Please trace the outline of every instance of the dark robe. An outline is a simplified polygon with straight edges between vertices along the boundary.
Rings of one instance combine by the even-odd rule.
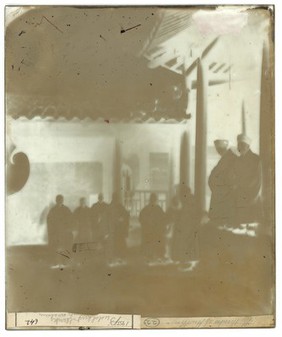
[[[173,249],[174,249],[175,240],[174,236],[177,224],[179,223],[179,221],[181,214],[181,210],[178,206],[172,205],[167,209],[166,214],[166,223],[168,224],[168,228],[169,233],[173,233],[171,234],[167,238],[167,247],[166,245],[167,253],[167,257],[172,258]]]
[[[261,185],[262,187],[262,174],[261,161],[258,155],[249,150],[246,154],[237,158],[235,164],[234,168],[236,179],[235,189],[236,195],[236,220],[237,224],[249,223],[256,222],[260,222],[262,218]]]
[[[209,217],[214,223],[219,224],[231,224],[234,218],[235,208],[235,197],[234,190],[235,178],[234,167],[237,157],[231,150],[228,150],[221,158],[218,163],[213,169],[209,177],[208,183],[212,193],[211,197],[209,215]]]
[[[198,239],[197,234],[199,222],[199,218],[196,212],[196,207],[194,197],[192,194],[188,194],[184,200],[183,199],[183,204],[175,223],[173,235],[172,254],[172,259],[176,261],[185,262],[199,259],[198,258]]]
[[[126,255],[126,238],[128,237],[129,225],[129,214],[126,210],[121,204],[117,202],[118,203],[111,203],[108,208],[109,216],[109,238],[108,242],[109,246],[108,253],[111,255],[110,258],[124,258]]]
[[[92,237],[91,239],[90,219],[90,211],[89,207],[85,206],[78,206],[80,207],[76,208],[73,214],[74,225],[74,229],[77,231],[77,235],[75,239],[76,243],[82,243],[91,242]]]
[[[56,249],[71,249],[73,237],[72,236],[72,231],[73,223],[72,214],[69,208],[64,205],[58,206],[60,205],[55,205],[49,212],[47,217],[48,235],[48,242],[50,247]]]
[[[166,220],[167,224],[170,224],[174,226],[177,221],[178,221],[180,213],[180,209],[178,207],[174,206],[170,206],[167,210],[166,215]]]
[[[92,228],[92,240],[94,241],[101,242],[105,237],[105,236],[109,234],[109,206],[107,203],[103,202],[96,202],[91,208],[90,213]]]
[[[143,251],[146,257],[151,258],[164,258],[165,244],[166,218],[164,213],[162,209],[159,205],[155,205],[149,204],[142,209],[140,213],[139,220],[141,224],[142,240],[142,245]]]

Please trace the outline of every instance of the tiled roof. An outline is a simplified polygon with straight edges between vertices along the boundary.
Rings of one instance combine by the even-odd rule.
[[[8,30],[9,42],[6,66],[7,92],[6,110],[8,115],[15,119],[33,119],[38,117],[45,120],[84,120],[135,123],[176,123],[190,119],[185,113],[187,103],[183,86],[184,81],[181,75],[164,68],[148,69],[146,59],[137,55],[136,38],[150,50],[189,26],[192,11],[184,8],[174,8],[150,7],[128,12],[129,18],[124,14],[128,13],[117,9],[112,19],[112,11],[108,9],[90,10],[85,12],[74,8],[58,9],[46,6],[32,10],[13,22]],[[118,22],[124,22],[123,29],[130,28],[130,23],[133,19],[143,25],[123,35],[117,30]],[[38,21],[43,14],[64,30],[63,34],[45,20],[39,26]],[[94,31],[98,27],[102,29],[100,34],[90,34],[90,39],[84,39],[85,31],[84,26]],[[42,50],[41,39],[46,31],[46,38],[46,49]],[[182,93],[176,100],[173,89],[178,87]],[[121,40],[125,49],[116,47]],[[79,19],[72,21],[74,13]],[[51,60],[46,67],[45,58]],[[23,24],[25,33],[20,35]],[[113,26],[106,30],[110,21]],[[23,49],[16,48],[20,42]],[[79,52],[82,48],[86,52]],[[75,35],[71,30],[75,30]]]
[[[181,116],[175,116],[175,118],[166,114],[163,115],[159,112],[154,112],[136,111],[127,115],[125,114],[116,119],[115,115],[113,111],[106,111],[96,110],[91,105],[91,103],[86,102],[73,104],[61,101],[52,97],[41,96],[36,97],[24,95],[7,95],[6,100],[6,105],[7,115],[11,116],[14,119],[18,119],[23,121],[30,120],[61,121],[76,121],[102,123],[185,123],[189,117],[185,118]]]

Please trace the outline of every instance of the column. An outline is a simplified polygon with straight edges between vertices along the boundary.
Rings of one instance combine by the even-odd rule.
[[[245,135],[247,134],[246,125],[246,114],[245,110],[244,101],[242,101],[242,111],[241,109],[242,117],[242,134],[246,134]]]
[[[197,87],[196,116],[196,128],[195,151],[195,197],[196,203],[198,210],[198,214],[206,210],[206,183],[207,179],[206,174],[206,163],[207,155],[206,151],[207,145],[207,95],[208,85],[207,70],[204,65],[202,60],[199,58],[197,68]]]
[[[121,173],[121,164],[122,166],[121,158],[121,154],[120,145],[118,140],[116,140],[114,145],[113,162],[113,193],[118,193],[120,199],[120,203],[122,201],[122,197],[123,191],[122,192]]]
[[[260,155],[262,163],[262,198],[263,200],[265,224],[269,226],[273,223],[274,219],[272,219],[274,211],[273,196],[274,198],[274,184],[273,180],[274,168],[273,169],[274,161],[274,128],[273,130],[274,122],[274,101],[273,97],[274,93],[273,88],[273,68],[269,61],[271,56],[270,50],[264,44],[262,52],[261,88],[260,105]]]
[[[181,139],[180,154],[180,179],[179,184],[185,186],[190,187],[190,155],[189,150],[190,152],[189,145],[189,136],[187,131],[185,131],[182,135]]]

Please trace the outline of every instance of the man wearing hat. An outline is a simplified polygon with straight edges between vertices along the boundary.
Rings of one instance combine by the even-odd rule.
[[[209,217],[212,222],[217,225],[227,225],[233,223],[234,216],[235,212],[235,205],[234,182],[235,175],[233,170],[237,157],[229,147],[229,142],[226,140],[219,139],[214,141],[214,143],[216,150],[221,157],[217,165],[213,169],[209,177],[208,183],[212,193],[211,196],[210,208],[209,213]]]
[[[261,193],[262,179],[262,174],[261,161],[258,155],[252,152],[250,148],[251,140],[246,134],[240,134],[237,138],[237,148],[240,154],[236,161],[234,168],[236,181],[235,185],[236,203],[236,221],[238,225],[241,224],[260,222],[262,215]]]

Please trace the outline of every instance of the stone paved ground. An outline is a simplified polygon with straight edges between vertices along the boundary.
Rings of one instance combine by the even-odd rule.
[[[22,311],[60,312],[64,311],[87,314],[108,313],[120,313],[140,314],[145,316],[210,316],[262,315],[272,313],[273,279],[273,270],[271,246],[271,239],[266,236],[254,238],[236,235],[218,230],[205,228],[199,232],[199,241],[200,253],[198,265],[191,271],[180,272],[177,265],[167,265],[150,267],[144,263],[141,254],[136,232],[131,235],[136,238],[137,245],[131,242],[128,249],[128,265],[117,267],[108,267],[104,252],[98,253],[94,251],[70,252],[69,257],[59,256],[60,262],[68,265],[60,269],[51,269],[50,267],[58,257],[45,246],[25,246],[8,248],[6,253],[7,287],[7,308],[9,312]]]

